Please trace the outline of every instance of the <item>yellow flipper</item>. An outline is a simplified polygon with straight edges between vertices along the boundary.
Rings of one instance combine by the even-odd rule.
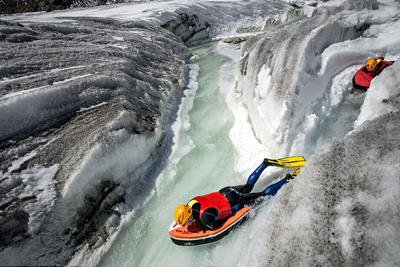
[[[301,156],[295,156],[293,157],[289,157],[278,159],[265,159],[270,166],[287,167],[301,167],[305,165],[306,164],[306,160]]]
[[[301,172],[301,168],[297,168],[291,175],[293,179],[295,177]]]

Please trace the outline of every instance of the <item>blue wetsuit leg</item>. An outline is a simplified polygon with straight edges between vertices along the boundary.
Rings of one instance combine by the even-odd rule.
[[[285,178],[281,179],[283,180],[278,181],[278,182],[268,186],[268,187],[264,189],[264,193],[271,196],[275,195],[280,188],[285,184],[286,184],[288,180]]]
[[[271,196],[275,195],[282,186],[288,182],[288,180],[286,177],[275,183],[271,185],[270,185],[262,191],[257,193],[249,193],[243,194],[238,192],[238,195],[242,196],[241,197],[241,202],[231,207],[232,213],[234,213],[243,207],[243,204],[247,204],[253,201],[262,196],[268,195]],[[258,178],[259,177],[255,178],[258,179]]]
[[[247,184],[251,185],[251,189],[253,188],[255,184],[258,180],[261,174],[267,166],[263,162],[262,164],[258,166],[256,170],[248,177]]]

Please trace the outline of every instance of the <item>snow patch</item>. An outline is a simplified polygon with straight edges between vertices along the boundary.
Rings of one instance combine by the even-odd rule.
[[[338,235],[339,240],[342,248],[342,252],[347,258],[351,257],[354,244],[352,244],[352,238],[354,229],[356,222],[354,216],[351,215],[350,211],[352,207],[352,199],[343,199],[341,203],[334,208],[337,213],[336,228]]]
[[[124,41],[125,40],[124,37],[118,36],[112,36],[113,39],[119,41]]]
[[[58,170],[58,164],[48,167],[36,165],[32,168],[22,171],[21,176],[22,180],[25,185],[24,192],[19,196],[20,198],[27,197],[35,197],[35,201],[28,204],[25,208],[29,215],[29,220],[28,224],[29,228],[29,233],[36,234],[43,222],[43,218],[53,205],[56,198],[55,183],[53,179],[55,175]]]
[[[103,102],[96,105],[94,105],[84,108],[80,108],[79,112],[78,110],[77,113],[81,113],[89,110],[95,109],[102,106],[107,104],[109,102]]]

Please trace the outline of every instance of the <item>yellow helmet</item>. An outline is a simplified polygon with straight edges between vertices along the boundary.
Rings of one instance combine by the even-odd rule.
[[[189,218],[192,214],[192,209],[189,205],[185,205],[181,204],[182,205],[178,205],[176,209],[175,208],[174,217],[175,221],[180,225],[184,225]]]
[[[366,69],[371,72],[372,71],[374,71],[376,67],[378,62],[377,61],[376,59],[369,59],[366,64]]]

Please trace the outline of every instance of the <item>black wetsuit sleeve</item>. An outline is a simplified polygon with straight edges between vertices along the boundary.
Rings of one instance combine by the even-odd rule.
[[[200,225],[203,231],[204,230],[211,229],[211,230],[216,228],[217,226],[218,211],[214,208],[209,208],[204,211],[200,219]]]
[[[267,195],[262,191],[260,192],[255,193],[251,193],[243,194],[241,196],[243,205],[244,204],[248,204],[253,203],[251,202],[257,199],[262,196],[263,196]]]
[[[232,186],[226,187],[220,190],[219,192],[226,198],[233,209],[233,212],[235,212],[246,204],[251,204],[257,199],[262,196],[266,196],[264,192],[252,193],[249,192],[247,185],[243,185],[239,186]]]
[[[200,205],[198,202],[193,205],[192,206],[192,215],[194,220],[198,222],[200,220],[199,217],[200,209]]]
[[[204,211],[200,219],[200,203],[196,203],[192,206],[192,210],[193,218],[197,223],[203,231],[210,229],[215,229],[216,227],[217,222],[218,212],[215,208],[210,208]]]

